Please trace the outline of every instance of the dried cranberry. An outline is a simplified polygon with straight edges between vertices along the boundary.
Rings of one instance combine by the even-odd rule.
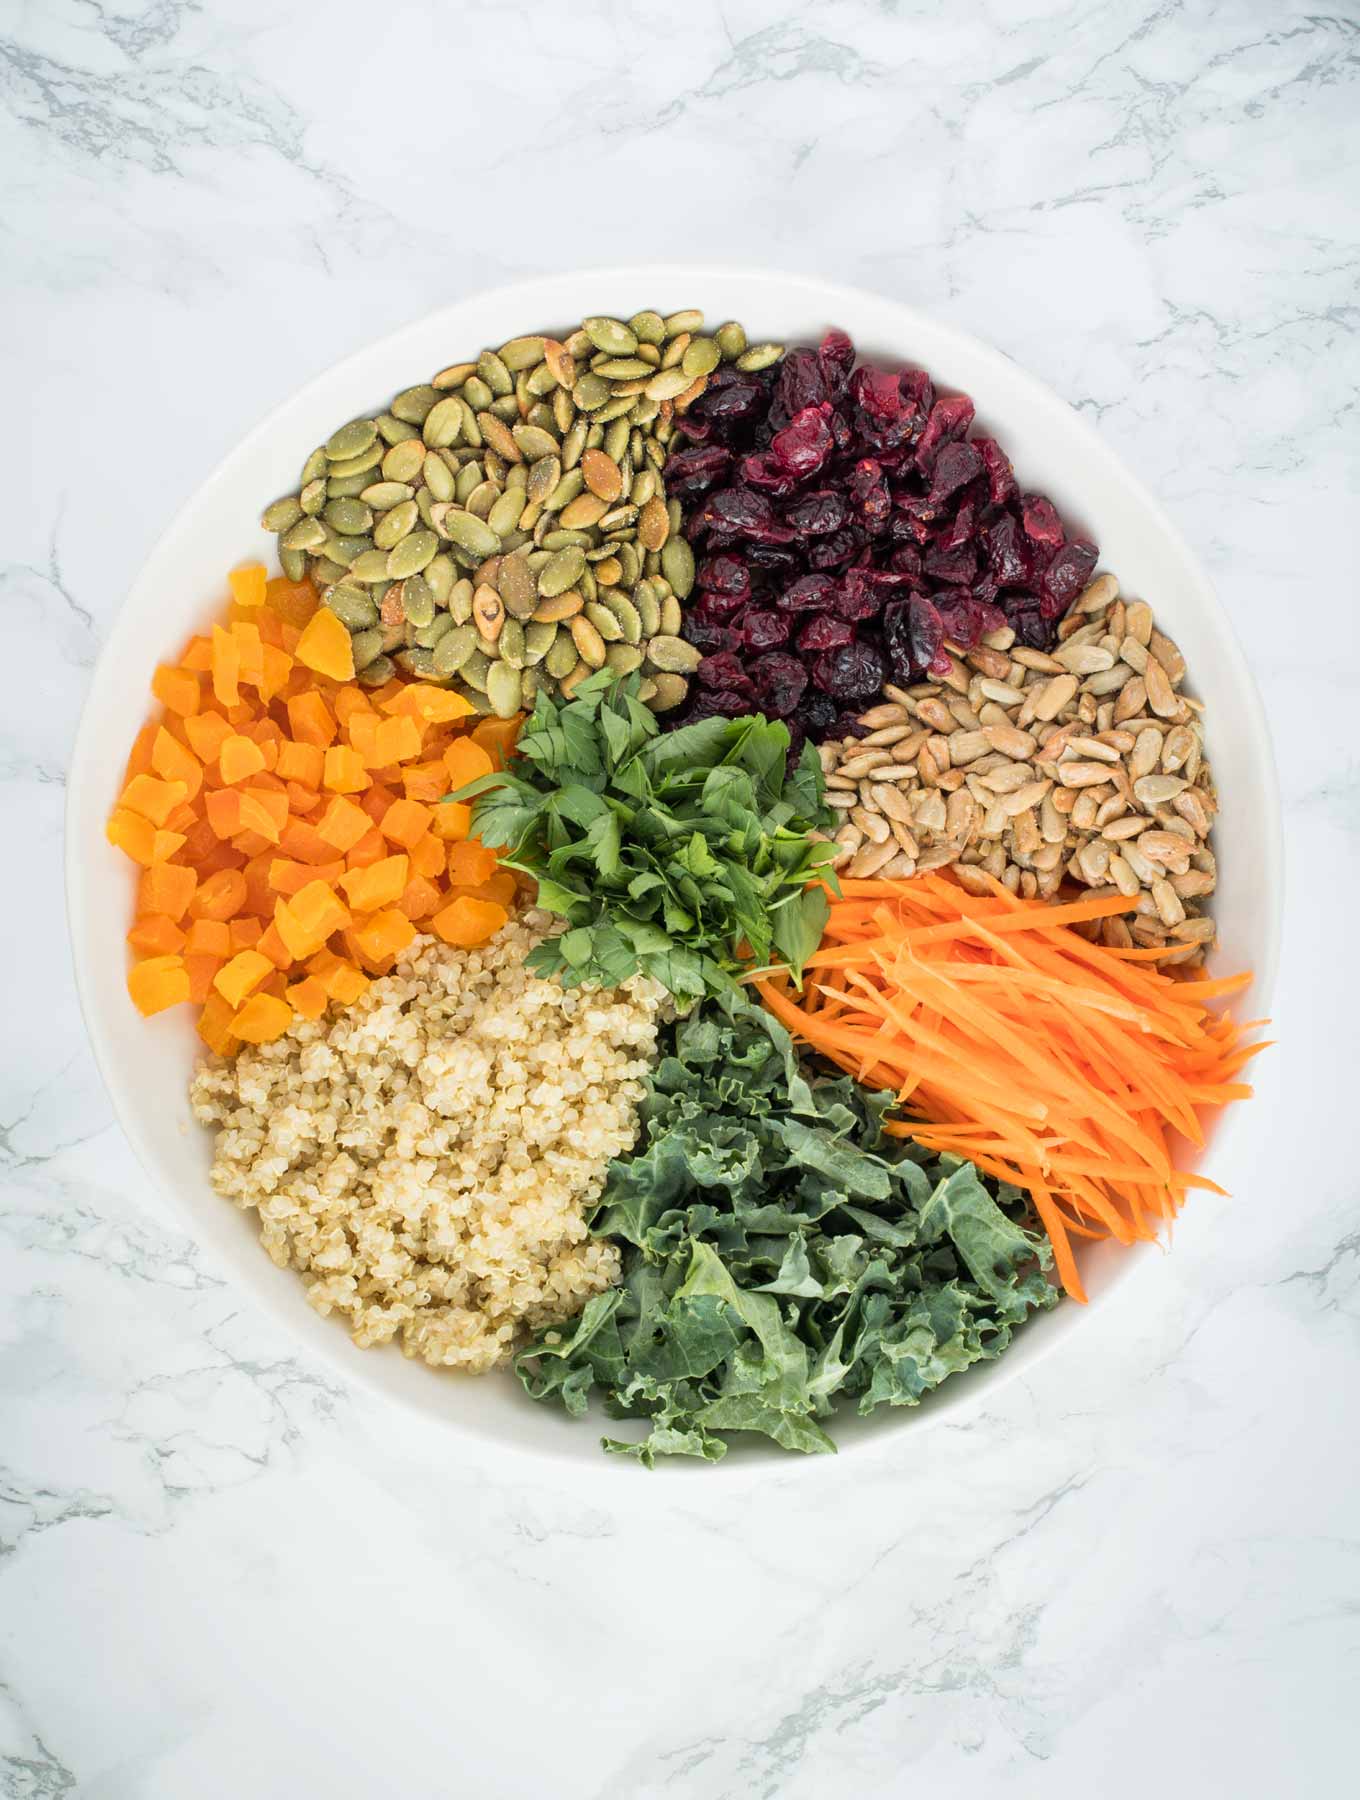
[[[784,520],[802,537],[824,537],[839,530],[847,521],[849,510],[845,497],[837,490],[821,489],[807,494],[784,509]]]
[[[1007,622],[1000,609],[976,600],[969,594],[953,591],[937,596],[934,603],[946,636],[954,643],[965,649],[973,648],[986,632],[997,629]]]
[[[695,647],[706,655],[713,655],[738,649],[740,645],[740,634],[734,629],[712,623],[691,613],[684,623],[684,637]]]
[[[819,405],[831,397],[826,374],[818,355],[810,350],[796,349],[787,353],[780,365],[772,411],[773,419],[777,429],[793,419],[806,408]]]
[[[929,547],[924,560],[925,573],[934,581],[953,586],[969,586],[977,575],[977,553],[970,543],[951,550],[935,545]]]
[[[1056,549],[1062,545],[1065,536],[1061,520],[1051,502],[1044,495],[1026,494],[1022,503],[1022,523],[1025,536],[1034,543]]]
[[[837,722],[838,710],[836,703],[827,695],[817,691],[809,691],[799,705],[796,714],[796,718],[808,736],[815,741],[820,741],[833,730]]]
[[[686,722],[696,721],[708,717],[720,717],[735,718],[744,716],[752,711],[751,693],[739,693],[727,690],[705,689],[696,695],[685,715]]]
[[[1007,513],[998,518],[986,531],[985,538],[988,567],[1000,587],[1025,585],[1030,578],[1031,568],[1028,551],[1019,526],[1014,517]]]
[[[899,445],[910,435],[911,415],[904,403],[897,377],[861,364],[850,377],[849,392],[853,405],[852,420],[856,433],[866,446],[882,450]]]
[[[759,658],[750,666],[751,682],[760,710],[776,718],[789,718],[794,714],[807,686],[809,674],[797,657],[776,650]]]
[[[830,398],[837,399],[844,393],[854,363],[855,353],[852,341],[844,331],[832,326],[826,333],[818,349],[818,358]]]
[[[704,494],[716,483],[725,478],[731,464],[731,452],[720,446],[701,446],[676,451],[666,461],[663,471],[667,494],[683,500]]]
[[[801,577],[786,588],[779,596],[776,603],[781,610],[788,612],[825,611],[832,607],[836,594],[836,584],[828,575],[810,574]]]
[[[936,399],[916,446],[916,465],[924,470],[931,470],[938,450],[946,443],[965,436],[974,416],[974,404],[966,394]]]
[[[976,437],[972,441],[981,456],[988,480],[988,497],[993,504],[1003,504],[1015,496],[1018,490],[1012,466],[1009,459],[996,441],[987,437]]]
[[[983,472],[984,465],[980,454],[974,445],[965,441],[945,443],[935,460],[928,498],[932,504],[938,505],[952,496]]]
[[[909,682],[919,677],[939,653],[944,637],[944,626],[934,606],[922,596],[914,595],[907,600],[889,607],[884,613],[884,640],[893,674],[899,683]]]
[[[919,578],[922,571],[922,558],[919,550],[910,544],[900,544],[894,548],[888,560],[889,570],[909,578]]]
[[[711,493],[697,517],[711,528],[733,532],[750,540],[777,543],[791,541],[794,533],[778,520],[767,497],[746,487],[726,487]]]
[[[739,558],[725,553],[707,558],[699,563],[696,573],[696,583],[700,590],[738,599],[744,599],[750,595],[751,579],[749,567]]]
[[[884,678],[884,664],[879,652],[870,644],[855,642],[820,655],[814,664],[813,679],[820,688],[837,701],[869,702],[880,693]]]
[[[843,568],[853,559],[860,547],[860,540],[851,529],[842,529],[823,537],[808,540],[807,561],[814,570],[827,571]]]
[[[770,448],[770,455],[788,478],[798,481],[806,479],[819,471],[832,453],[833,439],[830,425],[831,405],[825,403],[805,408],[793,416],[789,424],[774,435]]]
[[[850,643],[853,637],[852,625],[844,620],[831,615],[819,615],[814,617],[800,630],[797,640],[798,650],[806,652],[819,652],[831,650]]]
[[[724,594],[714,590],[701,590],[692,615],[708,620],[711,623],[724,623],[740,616],[748,604],[747,596]]]
[[[891,515],[892,500],[881,464],[876,459],[866,458],[856,463],[849,476],[849,500],[853,516],[869,533],[876,533],[886,525]]]
[[[787,642],[790,628],[789,616],[770,610],[753,610],[747,612],[741,627],[742,641],[746,648],[758,652],[779,648]]]
[[[750,683],[747,670],[735,652],[729,650],[705,657],[700,665],[697,678],[701,686],[727,691],[744,692],[749,689]]]
[[[1060,617],[1085,586],[1095,565],[1098,553],[1095,545],[1085,540],[1074,540],[1060,548],[1044,572],[1041,589],[1041,610],[1046,618]]]
[[[935,402],[935,392],[933,382],[924,370],[906,370],[899,377],[899,390],[906,413],[910,419],[923,425]]]

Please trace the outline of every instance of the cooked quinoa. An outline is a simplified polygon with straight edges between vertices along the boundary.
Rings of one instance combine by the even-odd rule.
[[[391,975],[374,981],[359,1003],[314,1022],[298,1021],[282,1039],[203,1066],[190,1087],[194,1113],[217,1131],[212,1183],[219,1194],[259,1214],[262,1241],[275,1263],[303,1273],[309,1300],[320,1311],[346,1314],[356,1343],[366,1348],[400,1335],[405,1354],[472,1372],[490,1369],[533,1329],[565,1320],[619,1277],[617,1250],[587,1236],[586,1221],[611,1158],[631,1147],[664,991],[643,976],[610,991],[571,989],[526,973],[523,958],[542,936],[546,915],[528,914],[479,950],[454,949],[433,938],[417,938]]]

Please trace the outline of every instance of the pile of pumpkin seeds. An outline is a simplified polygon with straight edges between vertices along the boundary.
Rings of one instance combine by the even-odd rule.
[[[596,668],[642,673],[641,696],[660,712],[680,704],[701,654],[681,637],[682,607],[695,581],[694,555],[682,534],[679,502],[666,496],[662,472],[678,414],[697,399],[722,361],[767,368],[783,354],[777,344],[751,346],[735,321],[705,336],[702,312],[644,312],[627,320],[593,316],[565,338],[520,336],[396,395],[387,411],[343,424],[303,465],[299,491],[266,507],[261,524],[277,535],[283,572],[294,581],[310,575],[326,604],[351,632],[358,680],[378,687],[397,671],[454,687],[479,711],[507,717],[533,704],[538,691],[566,695]]]

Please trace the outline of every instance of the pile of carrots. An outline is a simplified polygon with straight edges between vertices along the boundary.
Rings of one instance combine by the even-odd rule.
[[[141,867],[128,984],[133,1001],[145,1016],[186,1001],[200,1005],[199,1034],[219,1054],[279,1037],[297,1016],[317,1018],[331,1001],[351,1003],[406,950],[420,928],[464,948],[483,944],[507,921],[516,880],[470,832],[470,808],[442,796],[500,766],[514,743],[517,721],[476,719],[464,698],[434,686],[397,680],[368,692],[355,682],[349,634],[306,582],[272,581],[254,564],[231,572],[232,600],[225,623],[191,639],[177,663],[158,667],[151,687],[162,709],[137,735],[106,836]]]
[[[756,983],[766,1004],[798,1038],[868,1086],[895,1090],[904,1119],[891,1128],[1027,1190],[1053,1245],[1056,1269],[1067,1292],[1084,1300],[1072,1240],[1113,1238],[1124,1244],[1153,1238],[1192,1188],[1222,1189],[1173,1165],[1174,1133],[1199,1146],[1204,1140],[1201,1112],[1252,1093],[1236,1076],[1263,1044],[1242,1042],[1245,1027],[1211,1011],[1207,1003],[1249,985],[1247,973],[1223,979],[1181,979],[1156,967],[1159,950],[1109,948],[1073,929],[1134,906],[1120,895],[1053,904],[1016,898],[998,882],[992,895],[973,896],[943,875],[924,875],[907,882],[846,879],[819,949],[808,959],[802,995],[769,978]]]

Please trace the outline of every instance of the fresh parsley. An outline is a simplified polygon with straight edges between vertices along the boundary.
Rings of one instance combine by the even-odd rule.
[[[637,697],[638,682],[601,673],[581,683],[565,705],[541,694],[518,739],[513,767],[465,785],[452,799],[475,800],[473,830],[509,864],[537,881],[539,905],[564,917],[566,928],[534,949],[528,966],[569,985],[586,982],[612,986],[641,971],[661,982],[685,1008],[703,996],[732,990],[737,973],[781,963],[798,979],[828,917],[826,892],[818,880],[835,847],[809,834],[831,819],[823,804],[820,762],[809,745],[790,771],[787,726],[760,716],[704,719],[663,735],[653,713]]]

